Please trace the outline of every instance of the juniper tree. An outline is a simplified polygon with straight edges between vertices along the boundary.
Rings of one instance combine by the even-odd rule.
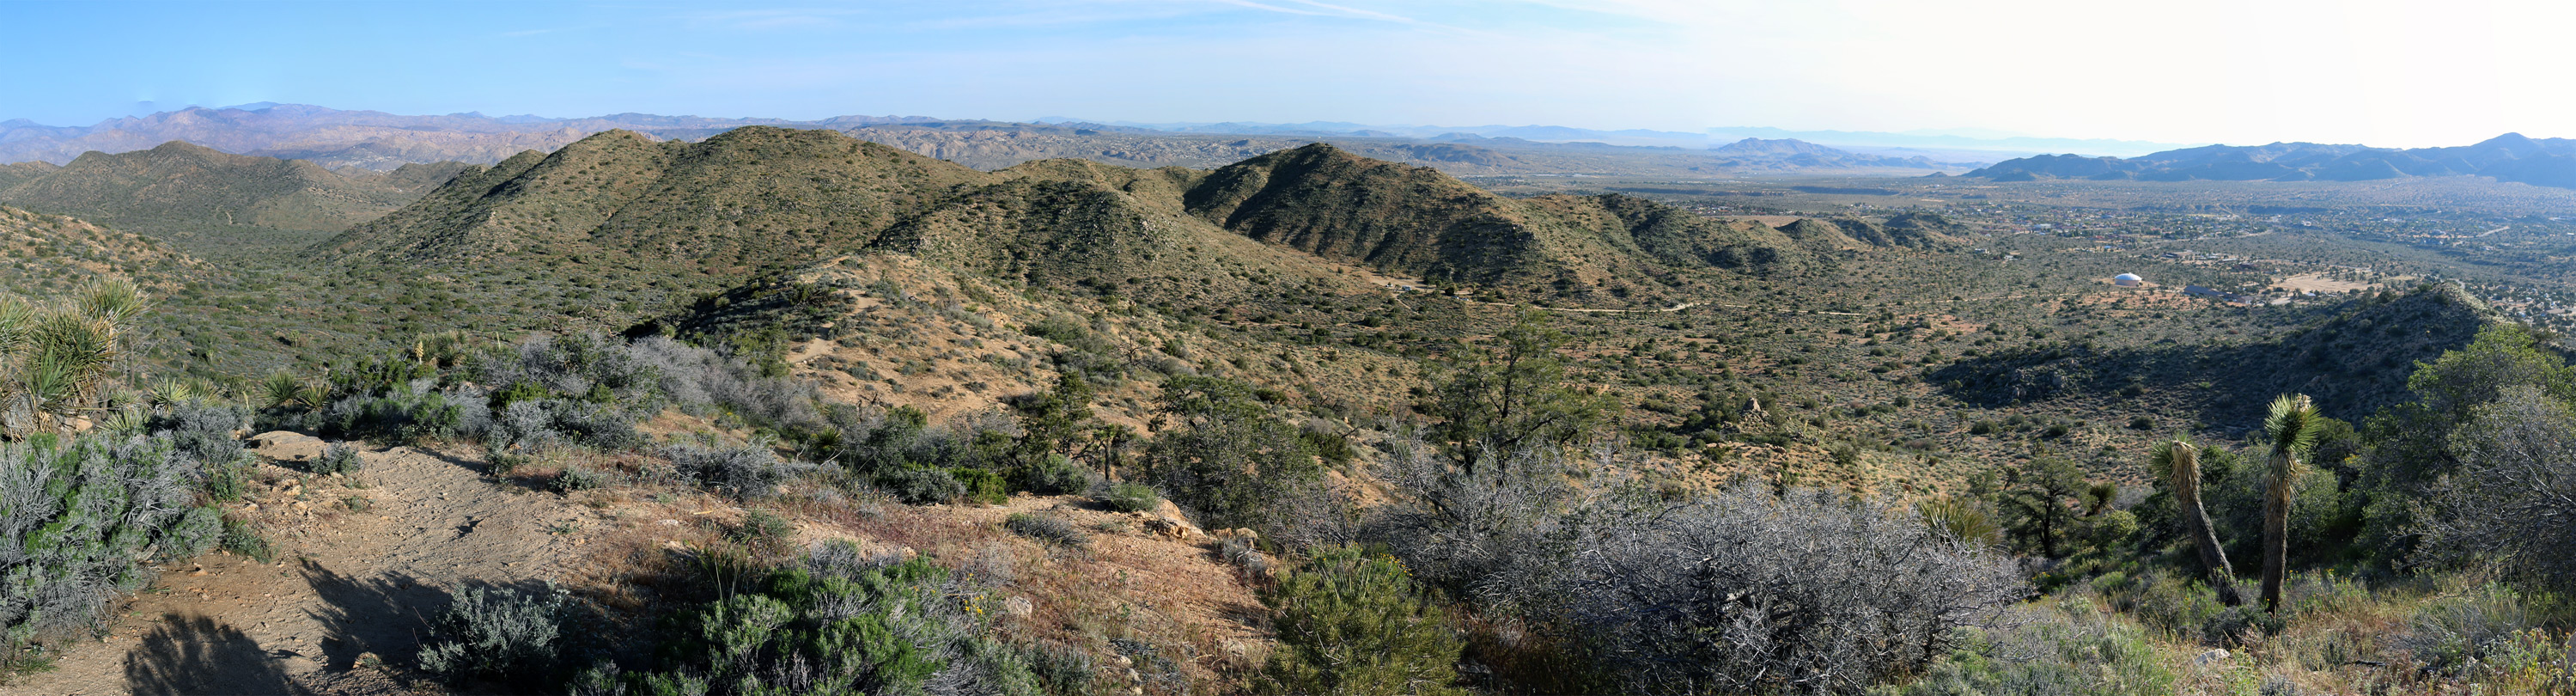
[[[1495,336],[1489,345],[1467,345],[1427,367],[1434,385],[1422,410],[1433,419],[1432,433],[1458,467],[1471,475],[1478,468],[1512,453],[1540,447],[1563,447],[1587,440],[1611,420],[1617,402],[1603,394],[1570,386],[1566,365],[1556,352],[1570,341],[1566,335],[1547,326],[1546,314],[1534,311],[1523,314],[1516,324]]]

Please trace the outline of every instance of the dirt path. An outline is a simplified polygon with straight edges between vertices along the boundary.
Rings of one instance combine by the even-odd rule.
[[[362,489],[318,479],[296,487],[297,470],[261,465],[282,480],[252,497],[276,552],[272,563],[260,564],[239,556],[215,554],[165,570],[157,583],[117,609],[110,635],[100,644],[75,647],[52,670],[0,689],[0,694],[371,694],[409,691],[376,669],[353,669],[365,655],[409,661],[429,620],[445,605],[446,589],[474,584],[529,585],[541,582],[585,541],[576,533],[549,532],[589,527],[583,510],[563,504],[556,495],[505,489],[485,479],[469,464],[428,451],[398,448],[363,455]],[[367,500],[363,513],[345,504],[352,497]]]

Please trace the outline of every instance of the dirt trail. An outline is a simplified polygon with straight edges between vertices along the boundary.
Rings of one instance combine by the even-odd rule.
[[[591,527],[583,510],[564,504],[556,495],[505,489],[482,477],[471,464],[430,451],[398,448],[362,455],[365,465],[357,476],[366,488],[345,487],[319,478],[297,488],[295,470],[261,464],[283,481],[252,496],[275,551],[274,562],[263,565],[239,556],[215,554],[165,569],[155,585],[120,606],[103,643],[69,648],[55,670],[0,688],[7,694],[367,694],[409,691],[376,669],[356,667],[364,654],[408,662],[429,619],[445,606],[446,589],[474,584],[529,585],[542,582],[586,541],[574,529]],[[343,502],[352,497],[368,500],[365,512],[351,511]]]

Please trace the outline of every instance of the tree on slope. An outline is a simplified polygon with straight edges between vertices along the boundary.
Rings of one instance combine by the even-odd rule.
[[[2271,404],[2264,428],[2271,447],[2264,513],[2264,555],[2261,594],[2266,610],[2277,614],[2281,603],[2288,543],[2288,526],[2293,482],[2303,465],[2301,458],[2315,441],[2321,413],[2307,395],[2282,395]]]
[[[2150,465],[2152,469],[2166,472],[2188,535],[2196,546],[2221,600],[2229,606],[2242,605],[2243,599],[2236,585],[2232,567],[2219,543],[2199,495],[2201,477],[2197,448],[2184,440],[2158,444],[2150,453]]]
[[[1473,475],[1479,467],[1495,464],[1520,451],[1573,445],[1589,438],[1611,421],[1616,402],[1601,394],[1568,386],[1567,366],[1555,352],[1569,341],[1567,336],[1548,327],[1544,313],[1531,312],[1494,338],[1492,346],[1468,346],[1431,366],[1434,388],[1422,410],[1435,420],[1431,430],[1460,471]]]

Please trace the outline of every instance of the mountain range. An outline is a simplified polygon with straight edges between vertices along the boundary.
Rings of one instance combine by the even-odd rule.
[[[1438,167],[1458,175],[1568,174],[1703,176],[1738,171],[1813,171],[1900,174],[1911,168],[1962,171],[1976,166],[1892,158],[1829,158],[1825,160],[1751,160],[1709,152],[1704,138],[1638,145],[1635,137],[1607,138],[1624,144],[1574,140],[1580,136],[1632,134],[1545,126],[1444,130],[1416,135],[1367,129],[1297,128],[1206,124],[1175,130],[1079,122],[1019,123],[906,116],[845,116],[809,121],[622,114],[570,119],[462,114],[416,116],[263,103],[213,109],[195,107],[74,127],[47,126],[23,120],[0,121],[0,163],[42,162],[65,165],[87,152],[121,153],[149,149],[177,139],[223,152],[310,161],[334,170],[393,171],[403,165],[451,161],[490,165],[526,150],[549,151],[607,130],[625,130],[660,140],[698,141],[735,128],[760,125],[831,130],[989,171],[1041,159],[1078,158],[1125,166],[1211,168],[1280,149],[1323,140],[1370,157]],[[0,169],[0,184],[26,174]]]
[[[2365,181],[2437,176],[2478,175],[2502,181],[2576,189],[2576,139],[2534,139],[2512,132],[2471,145],[2407,149],[2311,143],[2276,143],[2258,146],[2209,146],[2165,151],[2131,158],[2044,155],[2010,160],[1971,172],[1965,176],[2004,181],[2059,179],[2179,181]]]
[[[727,278],[859,251],[899,253],[1016,282],[1062,289],[1106,283],[1133,297],[1201,304],[1273,283],[1351,285],[1357,279],[1319,270],[1314,256],[1403,276],[1488,285],[1508,294],[1590,304],[1627,304],[1702,285],[1701,275],[1726,271],[1777,275],[1829,268],[1846,253],[1940,237],[1936,229],[1905,242],[1863,222],[1771,228],[1752,221],[1721,221],[1625,195],[1502,198],[1434,169],[1367,158],[1324,142],[1273,152],[1213,170],[1128,168],[1081,160],[1041,160],[988,173],[829,130],[751,126],[695,142],[659,141],[621,129],[591,136],[549,153],[527,151],[489,167],[471,165],[419,201],[332,238],[315,252],[353,262],[483,268],[535,259],[609,259],[679,272],[681,278]]]

